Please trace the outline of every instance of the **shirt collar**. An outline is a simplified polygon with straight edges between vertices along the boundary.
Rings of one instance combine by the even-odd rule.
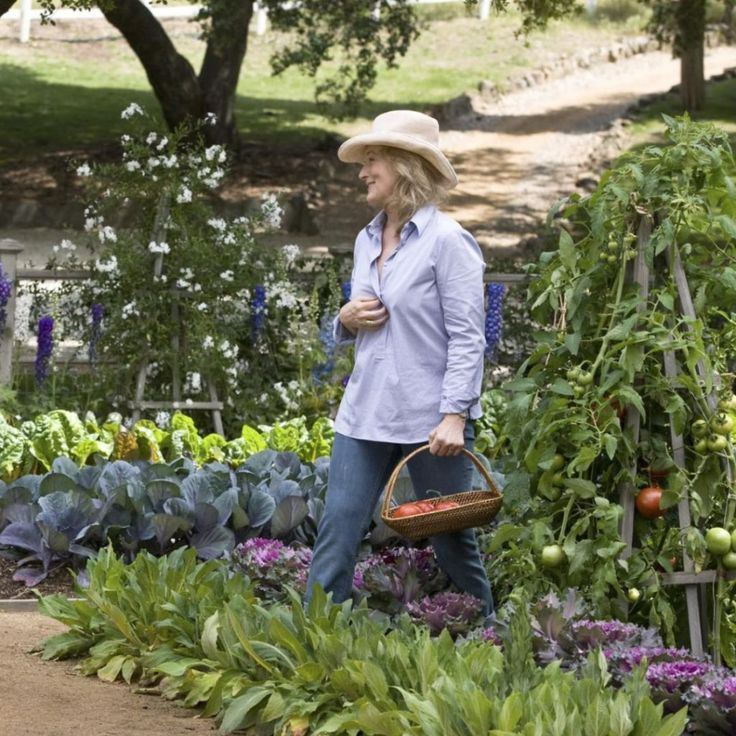
[[[412,215],[407,224],[412,224],[417,232],[420,237],[434,214],[436,207],[430,203],[421,207]],[[371,238],[375,238],[381,234],[386,218],[385,212],[382,210],[376,215],[366,227],[367,233]]]

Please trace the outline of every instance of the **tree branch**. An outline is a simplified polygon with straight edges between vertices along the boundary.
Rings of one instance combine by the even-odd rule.
[[[16,0],[0,0],[0,17],[3,15],[15,4]]]
[[[161,25],[146,6],[138,0],[118,0],[113,4],[100,4],[100,8],[107,20],[121,32],[143,65],[154,92],[161,105],[166,123],[172,128],[191,118],[199,119],[203,115],[201,90],[194,70],[188,60],[179,54]]]

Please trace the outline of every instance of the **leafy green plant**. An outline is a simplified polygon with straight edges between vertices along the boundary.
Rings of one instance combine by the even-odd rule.
[[[433,638],[425,628],[416,629],[405,616],[388,633],[368,608],[332,604],[318,588],[305,612],[300,598],[291,591],[286,605],[260,606],[241,576],[229,576],[224,562],[197,563],[192,550],[182,550],[159,560],[144,553],[127,566],[107,548],[89,565],[89,587],[80,590],[83,600],[74,602],[57,595],[41,600],[41,611],[67,624],[69,631],[46,640],[44,658],[82,656],[81,671],[109,680],[141,681],[190,706],[201,705],[205,716],[217,716],[223,733],[258,725],[263,732],[362,733],[368,736],[417,736],[430,733],[469,736],[481,733],[558,734],[632,734],[636,736],[678,736],[685,728],[687,709],[667,716],[650,700],[645,679],[632,679],[624,689],[611,689],[604,659],[594,656],[578,675],[563,672],[557,665],[539,668],[522,653],[530,651],[529,628],[524,626],[525,612],[518,608],[502,650],[490,643],[469,639],[454,643],[448,633]]]

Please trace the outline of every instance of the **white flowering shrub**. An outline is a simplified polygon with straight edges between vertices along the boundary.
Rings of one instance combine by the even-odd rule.
[[[148,121],[136,104],[122,112],[140,130],[122,137],[122,160],[113,164],[80,163],[75,170],[87,186],[89,198],[85,213],[85,229],[94,258],[85,264],[68,245],[57,251],[52,265],[83,266],[92,270],[92,281],[65,285],[63,294],[75,304],[63,320],[57,317],[58,339],[75,334],[85,344],[96,339],[93,390],[100,403],[85,406],[103,411],[105,402],[125,413],[133,397],[140,366],[147,361],[146,400],[171,400],[175,370],[179,376],[183,401],[208,401],[212,384],[226,407],[225,418],[228,425],[267,423],[302,410],[299,399],[313,393],[313,368],[327,359],[320,338],[319,319],[338,308],[339,284],[336,274],[320,269],[315,289],[315,275],[300,277],[303,260],[298,246],[265,247],[258,244],[258,232],[279,226],[281,209],[275,195],[264,196],[261,208],[227,220],[213,207],[213,193],[225,175],[227,156],[222,146],[205,146],[191,129],[163,134],[140,126]],[[102,321],[92,335],[89,321],[92,304],[102,305]],[[316,414],[325,408],[311,401]],[[166,416],[150,414],[160,424]]]

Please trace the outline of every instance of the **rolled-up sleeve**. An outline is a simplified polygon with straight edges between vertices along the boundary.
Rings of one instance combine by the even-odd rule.
[[[436,274],[444,325],[449,339],[446,370],[444,375],[441,392],[440,412],[444,414],[461,412],[476,407],[481,393],[485,344],[483,275],[485,266],[480,248],[470,234],[462,229],[448,234],[439,245],[436,261]]]

